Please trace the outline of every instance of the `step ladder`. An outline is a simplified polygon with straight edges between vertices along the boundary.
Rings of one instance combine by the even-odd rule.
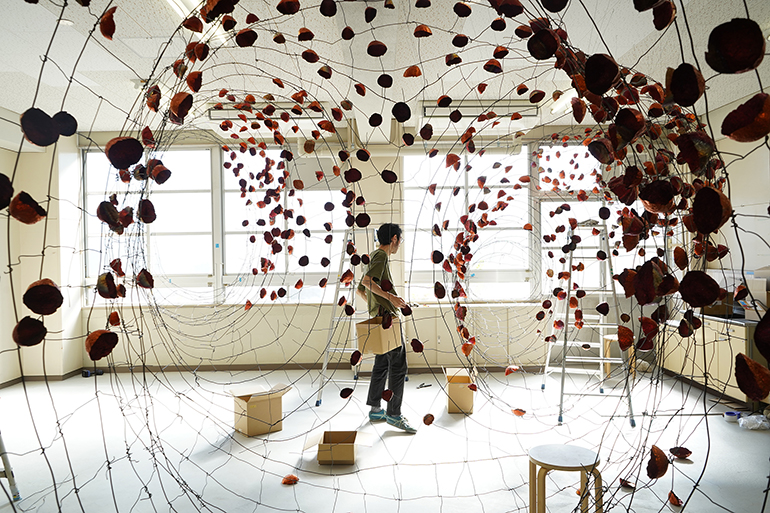
[[[564,325],[561,329],[557,329],[554,322],[549,340],[543,375],[541,390],[545,389],[546,381],[549,375],[557,372],[561,373],[558,424],[562,426],[564,399],[565,395],[619,397],[627,400],[631,427],[636,427],[631,397],[631,382],[628,375],[635,371],[634,356],[621,352],[621,358],[609,357],[609,343],[617,331],[617,324],[601,322],[602,316],[594,314],[583,314],[583,329],[590,328],[597,329],[599,334],[599,342],[580,341],[579,334],[570,337],[572,331],[577,328],[571,324],[569,303],[572,295],[573,271],[573,251],[569,251],[566,270],[570,273],[565,290],[567,295],[564,300],[557,300],[553,317],[554,321],[561,319]],[[609,287],[611,291],[616,321],[620,318],[612,258],[606,223],[600,223],[595,220],[588,220],[577,224],[577,228],[595,228],[599,231],[600,249],[606,253],[607,259],[599,261],[600,271],[599,289],[588,289],[588,292],[598,293],[601,303],[606,301]],[[599,377],[599,394],[572,392],[565,392],[565,379],[567,373],[578,373]],[[604,394],[604,383],[611,370],[611,364],[619,364],[622,370],[624,382],[623,391],[618,395]],[[576,356],[568,354],[569,348],[581,347],[591,349],[598,349],[599,356]],[[559,366],[552,366],[550,362],[554,347],[561,348],[561,361]],[[570,240],[575,231],[571,227],[567,233]],[[567,364],[580,364],[582,367],[568,367]]]
[[[330,360],[336,357],[340,360],[347,355],[352,355],[357,349],[355,329],[355,323],[369,318],[368,313],[364,314],[355,313],[351,316],[344,315],[338,316],[339,308],[336,303],[343,289],[341,278],[345,268],[345,264],[350,261],[346,251],[349,242],[355,246],[355,230],[352,226],[346,230],[343,240],[343,251],[340,259],[334,295],[334,303],[332,307],[332,314],[330,318],[327,341],[324,351],[324,356],[322,368],[319,378],[317,396],[315,406],[321,406],[324,387],[332,381],[343,384],[355,384],[358,379],[363,357],[356,366],[350,366],[353,373],[353,380],[347,380],[333,379],[335,370],[330,374],[328,367]],[[348,301],[351,305],[355,303],[357,280],[357,266],[350,265],[350,268],[354,275]]]
[[[15,478],[6,449],[4,445],[1,433],[0,434],[0,459],[2,462],[2,470],[0,470],[0,478],[6,478],[8,481],[12,496],[13,501],[16,502],[21,500],[21,496],[16,483]]]

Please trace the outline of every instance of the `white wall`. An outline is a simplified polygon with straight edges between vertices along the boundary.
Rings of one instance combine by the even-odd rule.
[[[12,331],[16,323],[13,310],[13,302],[10,285],[11,277],[8,273],[8,243],[9,239],[7,209],[2,211],[3,215],[0,219],[0,384],[16,379],[20,376],[20,372],[15,344],[12,339]],[[13,171],[16,154],[9,151],[0,149],[0,171],[10,178]],[[15,225],[15,221],[11,219],[10,228],[10,240],[12,248],[18,245],[18,232]],[[15,284],[18,291],[18,279]]]

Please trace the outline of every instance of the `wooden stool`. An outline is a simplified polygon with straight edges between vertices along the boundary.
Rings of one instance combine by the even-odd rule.
[[[627,349],[628,363],[629,371],[632,377],[636,378],[636,369],[635,346],[633,344]],[[605,357],[609,357],[610,353],[611,343],[619,341],[617,334],[604,336],[604,351]],[[609,376],[611,373],[611,365],[608,361],[604,363],[605,372],[605,376]]]
[[[576,471],[581,473],[581,511],[585,513],[588,511],[587,491],[588,473],[593,474],[595,481],[595,489],[596,513],[603,513],[603,496],[601,475],[597,467],[600,462],[598,454],[588,449],[572,445],[558,444],[537,446],[529,450],[530,468],[530,513],[545,513],[545,479],[548,472],[552,470],[565,471]],[[539,473],[537,469],[538,465],[541,467]]]

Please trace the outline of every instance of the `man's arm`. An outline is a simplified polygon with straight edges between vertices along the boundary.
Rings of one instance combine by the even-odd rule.
[[[406,302],[400,297],[390,292],[385,291],[373,280],[371,276],[368,275],[363,277],[361,283],[373,293],[387,300],[397,308],[402,308],[406,306]]]

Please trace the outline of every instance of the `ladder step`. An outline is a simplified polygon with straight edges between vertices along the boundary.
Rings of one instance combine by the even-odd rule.
[[[567,362],[593,363],[624,363],[621,358],[599,357],[587,357],[571,356],[567,356],[566,359]]]

